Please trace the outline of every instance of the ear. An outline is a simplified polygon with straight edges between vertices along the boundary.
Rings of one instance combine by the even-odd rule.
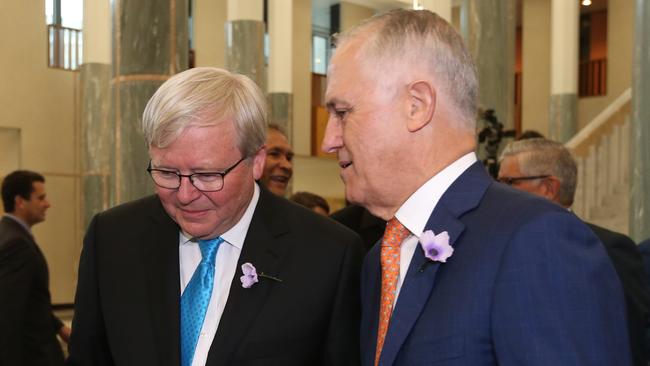
[[[559,197],[561,182],[557,177],[553,176],[548,176],[550,177],[544,179],[542,183],[544,197],[557,203],[559,203]]]
[[[408,85],[408,128],[409,132],[415,132],[427,125],[432,120],[436,107],[436,92],[432,85],[427,81],[415,81]]]
[[[257,152],[253,157],[253,176],[255,180],[259,180],[262,176],[264,169],[266,158],[266,145],[263,145]]]

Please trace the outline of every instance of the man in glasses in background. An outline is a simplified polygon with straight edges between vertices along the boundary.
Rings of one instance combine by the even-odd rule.
[[[506,146],[500,158],[499,181],[516,188],[545,198],[567,208],[572,207],[577,183],[577,166],[569,151],[560,143],[542,138],[533,138],[513,142]],[[643,259],[634,242],[628,237],[593,224],[586,223],[602,242],[615,268],[623,287],[627,308],[627,322],[634,365],[646,366],[645,343],[645,330],[650,303],[650,299],[645,278]]]
[[[353,365],[358,363],[358,290],[361,242],[358,236],[328,219],[276,196],[257,184],[264,168],[266,121],[265,99],[258,87],[247,77],[212,68],[195,68],[174,76],[164,83],[149,101],[143,116],[143,130],[151,160],[147,169],[156,186],[156,195],[120,206],[95,216],[88,229],[81,258],[69,363],[75,365],[233,365],[244,364],[321,365]]]

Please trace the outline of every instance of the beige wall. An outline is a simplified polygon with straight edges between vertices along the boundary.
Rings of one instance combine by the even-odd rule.
[[[522,73],[522,130],[535,130],[547,136],[548,134],[549,114],[550,78],[550,0],[524,0],[523,4],[522,25],[522,60],[523,64]]]
[[[293,115],[293,139],[294,149],[297,154],[306,155],[311,155],[311,70],[312,38],[311,2],[299,0],[293,0],[294,6],[292,20],[293,24],[292,57],[293,70],[292,75]]]
[[[227,20],[227,0],[194,0],[194,42],[193,46],[196,52],[196,66],[207,66],[224,68],[226,64],[225,57],[226,44],[225,33],[225,24]]]
[[[373,16],[376,12],[372,9],[363,6],[342,1],[340,4],[340,31],[343,32],[348,30],[362,21]]]
[[[0,85],[0,127],[20,128],[20,146],[21,168],[39,171],[46,176],[46,189],[52,205],[47,221],[35,227],[35,235],[49,263],[53,303],[70,303],[73,299],[77,252],[80,247],[79,230],[76,226],[79,202],[77,167],[78,142],[75,109],[75,80],[78,73],[48,68],[46,62],[46,31],[44,1],[1,1],[0,6],[0,47],[3,56],[0,60],[0,69],[3,75]],[[7,175],[7,171],[1,171],[0,176]]]
[[[609,0],[608,4],[607,43],[607,96],[597,97],[580,98],[578,104],[578,129],[582,128],[594,118],[622,93],[631,86],[633,55],[634,31],[634,1],[628,0]]]

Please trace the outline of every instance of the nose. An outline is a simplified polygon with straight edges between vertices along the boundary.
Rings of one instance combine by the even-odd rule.
[[[46,209],[51,207],[51,205],[49,201],[47,200],[45,200],[45,205],[44,205]]]
[[[192,183],[189,177],[182,177],[180,185],[176,194],[178,201],[182,204],[187,204],[191,202],[199,197],[201,193]]]
[[[330,115],[326,128],[321,147],[321,150],[326,153],[334,153],[343,146],[342,129],[340,121]]]
[[[279,165],[280,168],[288,171],[292,171],[292,161],[291,161],[284,155],[283,154],[280,160]]]

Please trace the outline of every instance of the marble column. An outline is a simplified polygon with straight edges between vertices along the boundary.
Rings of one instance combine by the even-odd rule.
[[[110,183],[111,175],[111,153],[114,140],[114,126],[111,117],[111,42],[111,17],[109,0],[86,0],[84,4],[83,45],[84,62],[80,65],[80,104],[81,156],[82,218],[81,227],[85,229],[88,225],[93,215],[112,206],[112,192]]]
[[[293,0],[268,0],[268,24],[269,46],[268,81],[269,122],[280,126],[285,132],[291,145],[293,141],[293,96],[292,92],[293,70],[293,21]]]
[[[452,0],[420,0],[420,4],[423,9],[429,10],[436,13],[440,16],[446,20],[451,23],[452,19],[451,20],[452,12]]]
[[[188,56],[188,0],[113,0],[113,92],[114,102],[113,111],[115,120],[114,169],[115,204],[142,197],[153,192],[153,186],[146,172],[149,156],[142,136],[140,124],[144,107],[157,88],[172,75],[187,68]]]
[[[549,111],[549,137],[557,141],[566,142],[577,133],[577,78],[578,62],[579,1],[552,0],[551,6],[551,93]]]
[[[505,129],[514,129],[514,88],[515,72],[514,68],[515,56],[516,3],[514,0],[496,0],[492,1],[478,0],[462,0],[461,7],[461,32],[476,62],[480,87],[479,102],[482,109],[494,109],[498,120],[503,124]]]
[[[228,0],[227,7],[228,20],[226,23],[226,68],[231,71],[246,75],[253,79],[263,91],[266,91],[266,72],[265,67],[264,44],[265,25],[263,19],[263,0]]]
[[[650,238],[650,148],[648,144],[650,140],[650,105],[647,100],[650,96],[650,3],[646,0],[636,0],[634,55],[632,90],[632,122],[631,133],[633,142],[631,148],[631,157],[630,162],[631,166],[630,193],[630,236],[637,242]]]

